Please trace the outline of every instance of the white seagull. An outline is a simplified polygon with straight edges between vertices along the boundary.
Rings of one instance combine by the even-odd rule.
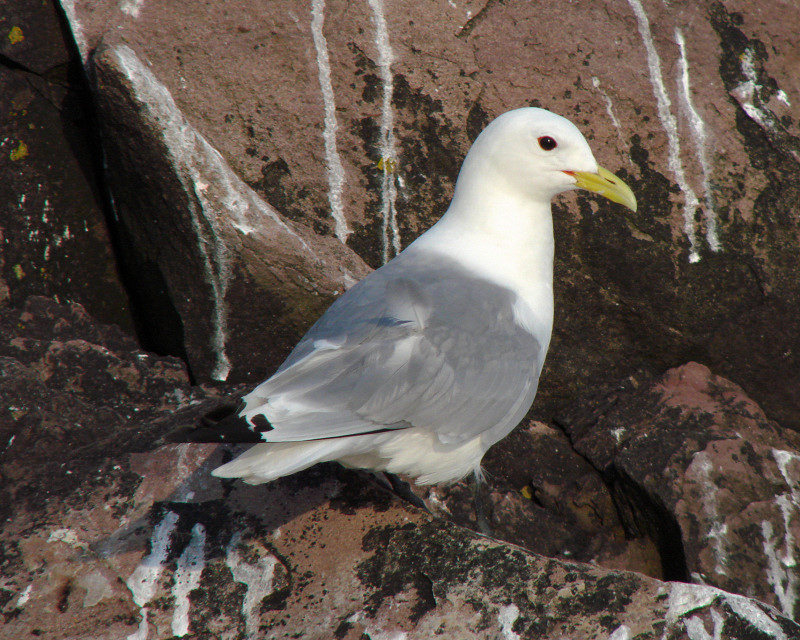
[[[219,478],[240,478],[251,484],[268,482],[329,460],[346,466],[411,476],[418,485],[456,481],[473,471],[479,479],[481,460],[488,449],[511,432],[532,406],[551,336],[553,320],[553,269],[554,241],[550,199],[564,191],[585,188],[636,211],[635,195],[620,179],[598,165],[585,138],[569,120],[540,108],[523,108],[505,113],[489,124],[472,145],[459,174],[451,204],[440,220],[395,258],[344,293],[309,330],[276,373],[245,396],[236,421],[245,422],[256,445],[212,473]],[[231,441],[223,435],[231,420],[222,420],[216,441]]]

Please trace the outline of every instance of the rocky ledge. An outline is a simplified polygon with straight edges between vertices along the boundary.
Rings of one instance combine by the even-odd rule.
[[[411,508],[369,476],[326,464],[264,486],[212,479],[209,470],[232,455],[228,448],[215,445],[163,445],[160,438],[243,389],[191,386],[182,362],[142,352],[119,329],[94,322],[79,305],[60,305],[46,298],[30,298],[22,309],[0,309],[0,402],[0,470],[4,487],[0,601],[3,637],[103,638],[433,638],[691,638],[800,638],[800,628],[792,620],[796,604],[795,548],[800,454],[794,440],[786,438],[736,386],[691,363],[661,377],[626,380],[602,398],[591,398],[564,418],[565,432],[530,422],[492,454],[488,468],[503,466],[508,472],[489,492],[491,523],[500,541],[470,531],[469,489],[463,482],[425,495],[433,513]],[[668,583],[644,573],[682,579]]]

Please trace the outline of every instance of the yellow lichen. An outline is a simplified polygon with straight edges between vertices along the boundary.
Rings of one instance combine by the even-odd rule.
[[[20,27],[14,25],[8,34],[8,39],[12,45],[16,44],[24,40],[25,37]]]
[[[28,147],[23,141],[19,141],[19,143],[16,148],[11,151],[10,156],[11,161],[18,161],[28,156],[29,152]]]

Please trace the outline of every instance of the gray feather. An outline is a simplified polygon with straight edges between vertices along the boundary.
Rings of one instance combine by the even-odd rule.
[[[523,414],[533,401],[543,358],[543,347],[529,331],[515,323],[514,306],[518,301],[515,293],[469,272],[453,260],[431,252],[406,252],[356,285],[333,304],[305,336],[275,375],[248,395],[248,416],[258,399],[269,400],[269,418],[274,429],[263,435],[270,442],[288,442],[345,436],[415,426],[435,431],[442,442],[461,443]]]

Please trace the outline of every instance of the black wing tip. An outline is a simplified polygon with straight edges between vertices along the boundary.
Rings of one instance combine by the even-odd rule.
[[[254,431],[246,420],[238,416],[242,406],[228,403],[215,408],[201,417],[198,425],[184,427],[169,434],[164,438],[166,442],[177,443],[256,443],[264,441],[260,433],[273,429],[264,418],[265,425],[259,424]]]

